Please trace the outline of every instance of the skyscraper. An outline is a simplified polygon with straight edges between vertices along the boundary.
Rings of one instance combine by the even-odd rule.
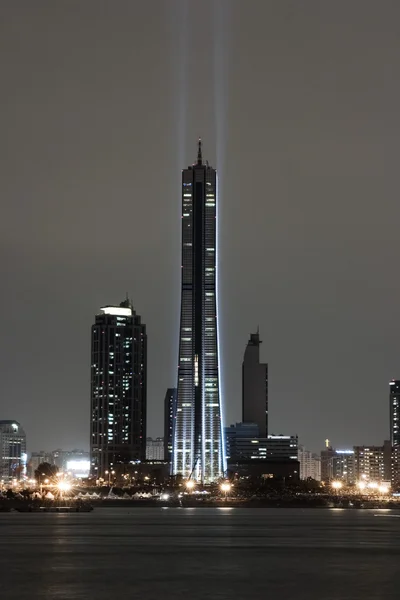
[[[260,345],[261,343],[258,332],[251,335],[245,350],[242,368],[242,421],[256,423],[259,428],[259,437],[266,438],[268,434],[268,364],[264,363],[260,363]]]
[[[197,163],[182,171],[182,226],[181,303],[177,396],[177,408],[174,438],[173,461],[173,473],[203,481],[213,481],[223,475],[225,468],[219,365],[217,314],[217,176],[215,170],[203,161],[201,140],[199,139]]]
[[[104,477],[105,471],[114,468],[119,464],[137,460],[144,460],[146,455],[146,396],[147,344],[146,327],[134,310],[128,299],[117,306],[106,306],[100,309],[100,313],[96,315],[95,323],[92,327],[91,370],[91,474],[98,477]]]
[[[400,380],[392,380],[389,385],[390,385],[390,438],[392,449],[392,468],[391,479],[394,489],[400,489]]]
[[[173,435],[176,416],[176,410],[177,388],[168,388],[165,395],[164,404],[164,460],[171,463],[172,459],[173,445]]]

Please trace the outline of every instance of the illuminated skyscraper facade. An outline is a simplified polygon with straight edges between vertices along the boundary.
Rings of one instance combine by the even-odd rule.
[[[400,489],[400,380],[392,380],[389,385],[390,385],[390,438],[392,450],[392,461],[391,478],[393,487],[396,491]]]
[[[91,471],[93,476],[102,477],[119,465],[138,460],[144,460],[146,456],[146,386],[147,344],[146,327],[141,321],[141,317],[135,313],[130,302],[126,300],[118,306],[106,306],[101,308],[92,327],[91,371]]]
[[[177,388],[168,388],[164,400],[164,460],[170,463],[172,462],[173,448],[173,435],[176,417],[176,408]]]
[[[217,175],[215,170],[203,161],[201,141],[199,139],[197,163],[182,171],[182,250],[181,309],[176,414],[173,455],[173,473],[201,481],[213,481],[224,475],[224,453],[221,396],[220,391],[217,310]]]

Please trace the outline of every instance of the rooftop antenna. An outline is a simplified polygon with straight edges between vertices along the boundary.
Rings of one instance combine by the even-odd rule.
[[[199,136],[198,142],[198,146],[197,163],[198,165],[202,165],[202,142],[200,137]]]

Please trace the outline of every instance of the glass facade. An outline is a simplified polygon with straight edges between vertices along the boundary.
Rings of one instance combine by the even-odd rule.
[[[201,140],[199,142],[197,163],[182,172],[182,245],[181,308],[176,415],[174,437],[173,460],[173,473],[205,482],[215,480],[222,476],[224,471],[224,460],[219,371],[217,313],[217,178],[215,170],[202,160]]]

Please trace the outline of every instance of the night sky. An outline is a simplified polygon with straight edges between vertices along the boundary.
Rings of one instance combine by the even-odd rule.
[[[203,137],[204,156],[218,169],[220,182],[220,321],[222,370],[227,424],[241,419],[241,362],[249,333],[260,327],[263,360],[270,363],[270,433],[298,433],[305,446],[318,451],[328,436],[336,447],[382,443],[389,433],[388,380],[400,376],[399,311],[399,209],[400,3],[394,0],[302,0],[220,0],[86,1],[23,0],[0,3],[1,255],[0,418],[20,420],[28,435],[28,450],[89,447],[90,328],[100,305],[120,302],[128,292],[148,328],[148,435],[163,435],[163,399],[166,388],[176,384],[180,281],[180,171],[195,160],[197,137]]]

